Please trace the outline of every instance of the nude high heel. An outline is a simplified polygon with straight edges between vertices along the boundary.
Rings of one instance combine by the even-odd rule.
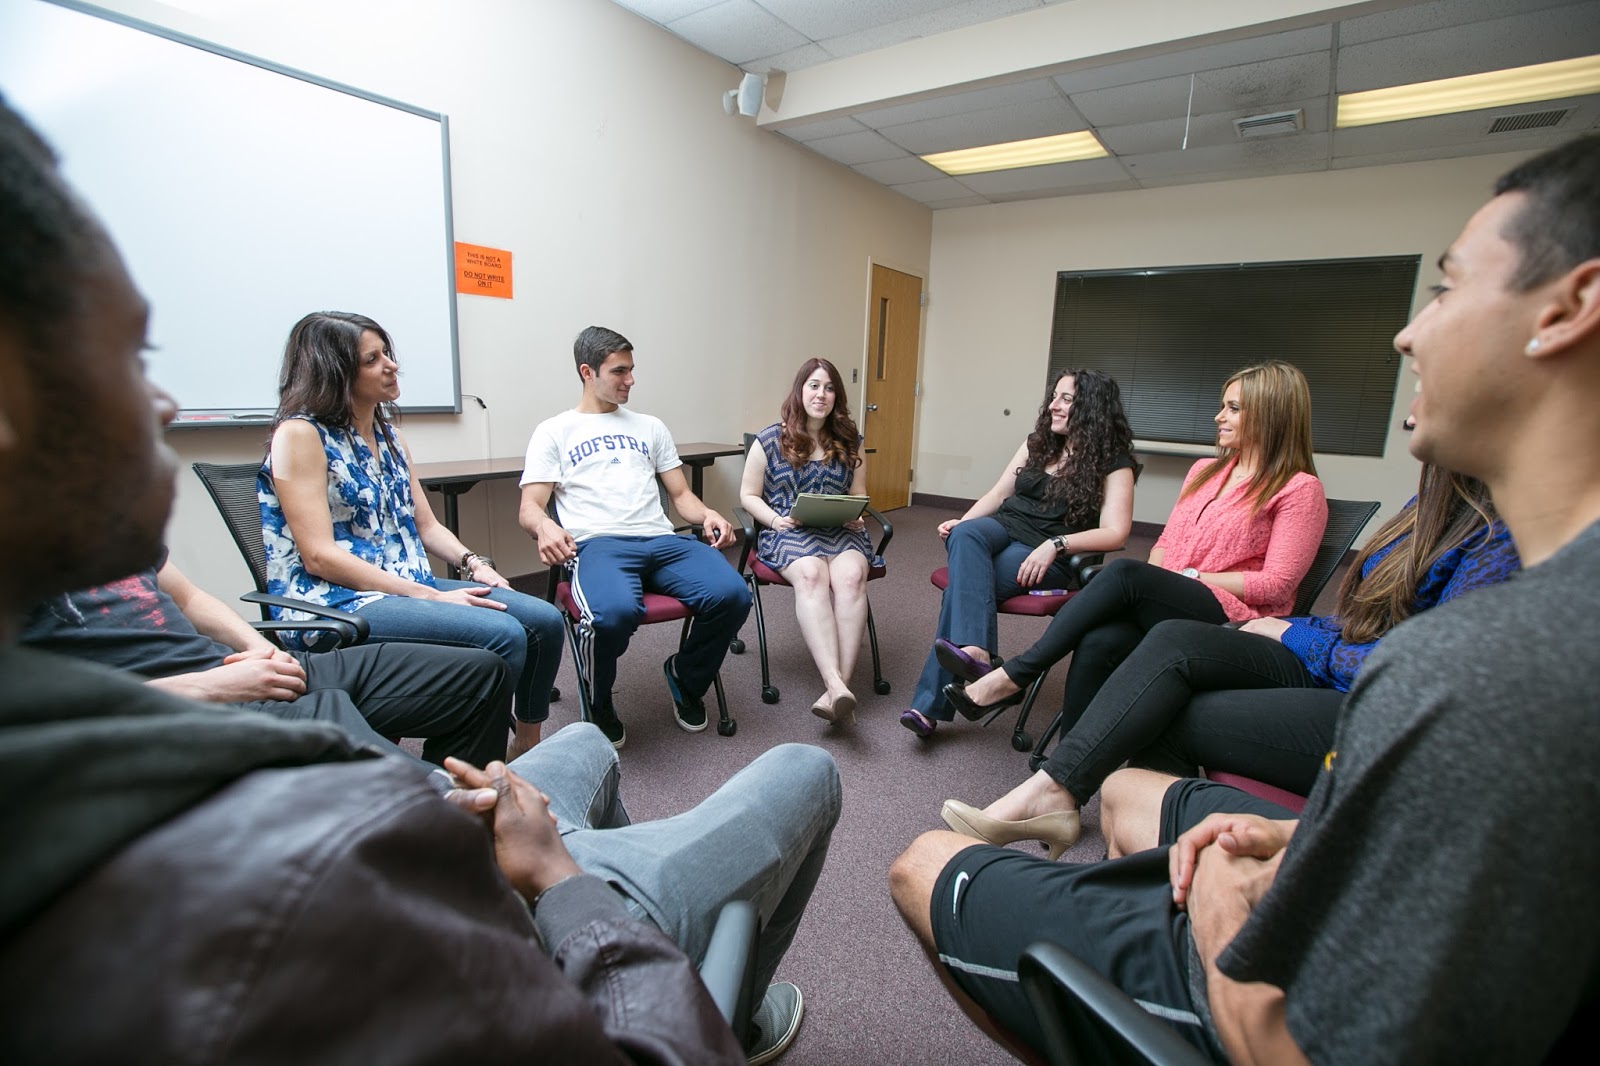
[[[954,832],[999,846],[1023,840],[1038,840],[1048,845],[1048,860],[1054,861],[1069,847],[1076,842],[1080,834],[1080,817],[1078,811],[1059,811],[1015,821],[996,819],[965,803],[953,799],[944,801],[941,812],[942,819]]]

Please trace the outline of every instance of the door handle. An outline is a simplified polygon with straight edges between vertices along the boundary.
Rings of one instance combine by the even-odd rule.
[[[865,410],[868,412],[874,412],[879,409],[877,404],[872,404],[870,403],[865,406]]]

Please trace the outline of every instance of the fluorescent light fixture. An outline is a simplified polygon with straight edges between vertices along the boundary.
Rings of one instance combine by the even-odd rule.
[[[920,156],[924,161],[951,175],[961,175],[1035,166],[1103,157],[1109,154],[1090,130],[1030,139]]]
[[[1600,55],[1366,91],[1338,96],[1336,128],[1346,128],[1400,120],[1576,96],[1600,92]]]

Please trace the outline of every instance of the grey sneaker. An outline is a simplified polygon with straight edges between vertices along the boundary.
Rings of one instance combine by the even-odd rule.
[[[751,1031],[746,1050],[750,1066],[760,1066],[777,1058],[785,1052],[796,1038],[804,1013],[803,998],[799,989],[791,982],[774,983],[768,988],[760,1005],[751,1019]]]

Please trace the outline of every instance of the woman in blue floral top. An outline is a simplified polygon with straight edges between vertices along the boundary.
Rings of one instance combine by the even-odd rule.
[[[1375,533],[1344,576],[1333,616],[1253,619],[1236,629],[1189,621],[1166,621],[1153,628],[1109,679],[1036,774],[982,811],[953,800],[945,802],[944,819],[959,831],[985,839],[1027,839],[1031,834],[1065,848],[1077,838],[1077,811],[1121,763],[1192,777],[1200,767],[1242,774],[1302,795],[1308,792],[1331,744],[1339,707],[1362,663],[1386,633],[1405,619],[1475,589],[1507,579],[1521,567],[1516,551],[1481,482],[1425,465],[1417,496]],[[1041,818],[1023,829],[1014,823]]]
[[[562,652],[563,627],[557,608],[543,600],[513,591],[488,558],[471,551],[435,517],[413,472],[407,445],[388,419],[399,393],[398,369],[389,335],[372,319],[340,311],[308,314],[291,330],[280,375],[280,397],[269,454],[257,479],[270,592],[360,613],[371,623],[371,640],[429,642],[482,647],[504,658],[515,681],[513,758],[537,742]],[[471,581],[436,580],[428,556],[429,552],[459,568]]]

